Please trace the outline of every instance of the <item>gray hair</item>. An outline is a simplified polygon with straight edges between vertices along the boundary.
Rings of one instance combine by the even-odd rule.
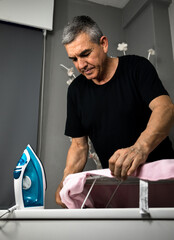
[[[65,45],[70,43],[75,40],[76,37],[81,33],[86,33],[90,36],[90,40],[95,43],[99,44],[100,43],[100,39],[103,35],[102,31],[100,29],[96,23],[96,22],[92,20],[89,16],[77,16],[73,18],[71,23],[68,23],[65,27],[63,31],[62,40],[62,44],[64,44]]]

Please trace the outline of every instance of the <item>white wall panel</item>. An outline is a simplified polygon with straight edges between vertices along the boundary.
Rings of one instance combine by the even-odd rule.
[[[0,0],[0,20],[30,26],[34,27],[48,30],[52,30],[53,20],[53,16],[54,0]]]

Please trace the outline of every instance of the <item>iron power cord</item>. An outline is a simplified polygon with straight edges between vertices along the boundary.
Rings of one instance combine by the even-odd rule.
[[[0,218],[2,218],[7,214],[11,213],[15,210],[18,209],[18,205],[15,205],[11,207],[12,208],[7,209],[7,211],[0,216]]]

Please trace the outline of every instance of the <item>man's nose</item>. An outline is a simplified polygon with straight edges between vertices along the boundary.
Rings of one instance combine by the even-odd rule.
[[[80,70],[85,68],[87,66],[87,62],[83,59],[78,59],[78,67]]]

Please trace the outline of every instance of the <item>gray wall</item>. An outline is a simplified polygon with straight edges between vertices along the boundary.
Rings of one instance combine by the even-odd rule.
[[[137,14],[126,24],[123,27],[126,39],[129,44],[129,49],[128,54],[137,54],[141,55],[145,57],[148,55],[147,50],[151,48],[155,49],[156,55],[151,57],[150,61],[154,64],[163,83],[168,90],[173,100],[174,98],[174,94],[172,90],[174,86],[172,80],[174,77],[173,59],[172,48],[171,36],[169,20],[168,9],[169,4],[165,2],[157,1],[152,1],[152,3],[144,4]],[[127,6],[126,8],[131,12],[132,7]]]
[[[30,144],[36,151],[38,118],[39,98],[41,73],[42,57],[42,41],[43,43],[42,31],[24,27],[18,25],[5,23],[6,22],[0,22],[0,114],[0,166],[1,171],[0,178],[0,208],[8,208],[14,204],[13,179],[13,171],[21,155],[27,144]]]
[[[123,10],[111,7],[103,6],[98,4],[77,0],[67,0],[63,1],[55,1],[54,22],[54,31],[48,34],[47,43],[46,71],[44,103],[44,113],[42,139],[42,144],[41,159],[44,161],[47,175],[48,187],[46,197],[46,208],[57,208],[54,197],[56,189],[62,177],[66,159],[66,155],[70,144],[69,138],[64,136],[64,128],[66,116],[66,98],[67,86],[66,82],[68,78],[66,71],[60,67],[61,63],[68,67],[72,67],[73,65],[71,61],[67,58],[67,55],[61,43],[61,36],[64,25],[74,16],[85,14],[90,16],[99,23],[105,35],[107,35],[109,39],[109,55],[113,56],[122,55],[117,49],[117,44],[123,41],[128,42],[128,54],[138,54],[147,57],[147,50],[150,48],[155,48],[158,57],[152,57],[151,62],[159,69],[160,64],[163,64],[163,71],[159,71],[160,75],[165,78],[162,80],[165,84],[169,92],[173,93],[172,69],[166,74],[165,70],[166,66],[166,60],[165,51],[161,56],[160,48],[156,40],[156,35],[162,35],[162,32],[160,32],[158,26],[155,26],[159,14],[157,13],[160,7],[150,4],[150,1],[145,0],[141,1],[132,1]],[[86,170],[96,168],[92,160],[89,160],[85,169]],[[162,18],[166,27],[168,22],[165,10],[165,16]],[[165,36],[168,44],[170,42],[170,33],[169,36]],[[171,45],[168,45],[166,55],[171,49]],[[164,56],[165,61],[162,60]]]
[[[173,60],[174,58],[174,26],[173,28],[174,24],[174,0],[172,0],[172,4],[170,4],[169,9],[169,16],[170,24],[171,34],[172,40],[173,54]]]
[[[143,0],[140,5],[136,5],[137,1],[130,1],[123,11],[123,29],[125,38],[129,45],[127,54],[137,54],[142,56],[147,57],[148,54],[147,49],[153,48],[156,52],[155,56],[151,56],[150,60],[154,65],[165,87],[169,93],[174,102],[174,65],[172,49],[171,30],[169,20],[169,16],[168,9],[171,1],[163,0],[165,1],[153,1]],[[174,128],[170,132],[170,137],[174,145]]]
[[[155,42],[154,41],[155,35],[152,24],[153,22],[153,15],[152,8],[151,4],[149,5],[148,5],[144,8],[139,9],[139,12],[134,16],[135,13],[133,12],[133,17],[127,21],[125,20],[123,23],[123,29],[125,38],[128,43],[128,50],[127,54],[135,54],[147,57],[148,53],[148,49],[153,48],[154,50],[155,46]],[[128,11],[130,12],[135,11],[135,7],[130,6],[132,7],[127,6],[123,11],[123,16],[127,14],[127,10]],[[153,55],[151,58],[151,62],[155,63],[155,58]]]

